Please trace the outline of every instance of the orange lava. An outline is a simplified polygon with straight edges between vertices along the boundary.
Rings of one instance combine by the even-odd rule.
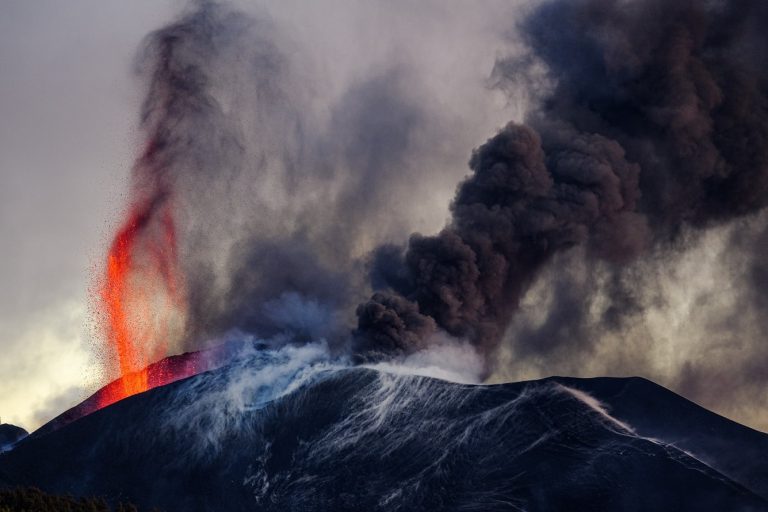
[[[160,192],[146,201],[135,204],[113,240],[107,257],[106,274],[99,293],[104,333],[110,353],[116,354],[119,377],[104,390],[99,399],[99,408],[135,394],[145,391],[158,384],[150,381],[148,368],[150,364],[166,356],[169,340],[173,335],[174,321],[184,309],[184,296],[177,259],[177,243],[171,202],[168,196]]]
[[[200,351],[190,352],[166,357],[146,367],[142,372],[147,375],[147,386],[150,390],[155,387],[166,385],[177,381],[221,366],[231,359],[231,357],[241,349],[243,345],[226,343]],[[64,412],[42,427],[38,432],[42,434],[56,430],[78,419],[94,412],[121,399],[125,394],[125,386],[123,378],[117,378],[98,390],[84,401]]]

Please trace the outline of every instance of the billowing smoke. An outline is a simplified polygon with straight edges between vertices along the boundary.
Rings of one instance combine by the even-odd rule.
[[[147,37],[138,66],[148,88],[141,121],[149,143],[133,174],[132,198],[156,198],[143,222],[130,229],[146,230],[147,247],[163,254],[160,267],[179,270],[180,328],[160,333],[169,352],[200,347],[239,331],[282,345],[324,340],[333,355],[353,353],[361,361],[424,357],[423,348],[451,355],[451,364],[466,358],[478,374],[476,352],[485,360],[483,373],[530,378],[555,373],[643,374],[700,398],[711,392],[706,380],[718,375],[711,362],[689,358],[658,370],[667,353],[637,340],[656,338],[644,321],[680,304],[670,286],[684,286],[694,258],[706,256],[709,268],[724,269],[717,282],[729,281],[729,301],[702,302],[699,330],[723,335],[713,346],[735,343],[725,332],[757,333],[765,306],[764,207],[768,201],[768,71],[760,58],[768,52],[768,8],[761,1],[553,0],[526,7],[522,19],[499,2],[480,8],[434,3],[412,13],[413,22],[391,37],[410,43],[419,34],[471,27],[465,40],[492,57],[486,69],[474,70],[478,59],[468,59],[466,69],[489,77],[494,91],[525,102],[525,117],[497,107],[467,88],[452,96],[432,83],[455,75],[455,62],[436,63],[446,53],[461,54],[443,38],[419,60],[400,49],[382,57],[325,73],[323,67],[344,59],[302,43],[300,32],[262,13],[252,16],[215,2],[195,2],[184,17]],[[768,382],[757,357],[728,370],[750,382]],[[472,152],[472,146],[510,119],[516,119]],[[541,372],[533,375],[512,370],[520,362]],[[355,40],[338,47],[355,56]],[[452,185],[462,179],[447,212]],[[174,244],[161,244],[170,226]],[[760,353],[760,347],[749,341],[747,353]],[[510,49],[510,57],[492,59]]]
[[[413,228],[438,226],[444,209],[418,199],[433,192],[439,204],[463,171],[463,157],[477,138],[456,109],[444,109],[435,97],[446,92],[423,85],[416,66],[404,53],[402,58],[384,57],[365,66],[357,62],[341,70],[349,76],[337,84],[312,59],[315,50],[292,38],[291,31],[264,13],[244,12],[222,2],[193,2],[179,19],[146,37],[138,58],[137,70],[147,89],[140,122],[147,146],[133,169],[128,217],[123,224],[137,242],[127,246],[116,237],[112,252],[127,262],[122,286],[106,285],[118,311],[106,320],[127,319],[124,339],[133,352],[130,364],[122,364],[123,354],[117,346],[121,372],[134,371],[167,353],[200,348],[242,332],[279,344],[326,340],[332,352],[346,352],[355,320],[354,307],[371,292],[365,277],[365,255],[378,244],[402,240]],[[158,307],[156,296],[168,290],[139,290],[133,284],[148,282],[174,289],[173,308]],[[133,213],[133,204],[148,205],[137,218]],[[171,268],[173,280],[155,278]],[[150,326],[140,325],[145,317],[154,317]],[[486,132],[495,123],[490,119],[480,132]],[[435,175],[444,183],[435,187]]]
[[[357,344],[363,351],[397,353],[417,351],[437,329],[470,341],[490,355],[500,343],[522,298],[545,267],[559,255],[563,270],[551,280],[558,290],[544,321],[531,330],[519,330],[509,343],[524,345],[521,351],[544,353],[560,343],[578,343],[581,321],[588,318],[589,295],[600,283],[606,301],[599,321],[605,329],[620,327],[624,318],[639,311],[632,287],[643,287],[643,275],[629,275],[638,265],[625,266],[643,255],[658,257],[662,252],[686,247],[691,232],[759,212],[768,201],[768,78],[763,59],[768,41],[762,28],[768,20],[766,4],[756,1],[725,2],[640,0],[583,0],[545,2],[519,26],[530,53],[498,61],[493,75],[500,87],[508,90],[534,84],[539,88],[538,101],[523,125],[511,123],[473,153],[469,163],[472,173],[458,188],[449,224],[436,236],[413,235],[405,248],[383,247],[373,258],[372,283],[381,290],[358,308]],[[596,270],[580,287],[567,277],[568,267],[580,258]]]
[[[556,253],[582,243],[588,243],[599,257],[619,259],[629,257],[648,238],[645,220],[636,213],[638,167],[627,161],[619,144],[602,136],[569,131],[547,135],[546,151],[539,133],[526,126],[510,125],[475,152],[470,162],[474,174],[461,185],[452,206],[453,217],[450,225],[435,237],[412,236],[403,255],[391,247],[379,251],[374,263],[375,276],[398,294],[379,293],[358,309],[360,340],[374,340],[375,348],[408,352],[413,350],[413,340],[425,340],[437,326],[456,337],[471,340],[486,351],[493,349],[503,333],[520,299],[541,267]]]

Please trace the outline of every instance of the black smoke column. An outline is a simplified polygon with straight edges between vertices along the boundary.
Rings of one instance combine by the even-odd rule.
[[[570,0],[544,3],[521,26],[531,53],[524,59],[498,61],[495,74],[501,86],[510,87],[528,80],[518,75],[529,64],[542,63],[547,70],[545,91],[524,125],[510,124],[474,152],[469,163],[472,173],[458,188],[449,224],[436,236],[413,235],[405,248],[383,247],[374,255],[371,278],[378,291],[357,309],[356,349],[363,356],[410,353],[427,345],[438,330],[469,341],[487,354],[497,346],[520,301],[541,268],[557,253],[582,244],[588,256],[618,267],[652,247],[673,246],[685,229],[704,229],[763,209],[768,201],[768,80],[764,57],[768,48],[768,4],[757,0],[738,0],[721,2],[642,0]]]

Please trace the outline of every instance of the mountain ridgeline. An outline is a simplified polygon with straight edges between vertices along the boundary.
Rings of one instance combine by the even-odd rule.
[[[108,497],[112,502],[131,501],[142,507],[174,511],[397,510],[656,511],[768,511],[768,436],[716,415],[647,380],[611,378],[583,379],[555,377],[537,381],[495,385],[459,384],[380,367],[356,367],[259,350],[227,366],[132,397],[54,430],[42,429],[0,457],[0,483],[6,486],[33,485],[53,493]]]

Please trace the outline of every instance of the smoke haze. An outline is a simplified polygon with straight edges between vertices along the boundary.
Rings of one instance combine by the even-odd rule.
[[[354,305],[369,293],[365,275],[367,253],[379,243],[403,239],[414,227],[439,225],[441,219],[420,198],[432,195],[449,197],[451,183],[463,174],[462,153],[473,144],[463,139],[470,123],[459,123],[459,110],[442,107],[418,74],[419,67],[408,58],[388,57],[385,66],[363,66],[364,75],[336,89],[326,82],[302,47],[266,15],[249,16],[221,3],[197,2],[176,22],[148,36],[139,59],[139,69],[149,86],[141,117],[149,147],[135,166],[133,194],[151,194],[176,205],[187,304],[185,329],[176,339],[181,348],[192,348],[234,330],[286,341],[328,340],[334,349],[343,349],[354,321]],[[474,85],[483,91],[483,76],[479,74]]]

